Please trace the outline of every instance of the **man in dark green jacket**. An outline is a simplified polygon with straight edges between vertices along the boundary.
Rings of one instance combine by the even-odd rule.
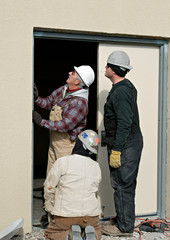
[[[135,196],[136,182],[143,144],[143,139],[140,128],[137,101],[137,91],[133,84],[129,80],[125,78],[125,75],[132,69],[129,57],[124,51],[115,51],[108,56],[105,76],[110,79],[113,84],[112,88],[107,98],[107,101],[104,107],[104,123],[106,135],[106,141],[108,152],[108,157],[110,172],[111,183],[114,190],[114,198],[116,213],[117,215],[114,222],[114,225],[107,225],[103,226],[103,233],[114,236],[119,235],[132,235],[134,229],[135,215]]]

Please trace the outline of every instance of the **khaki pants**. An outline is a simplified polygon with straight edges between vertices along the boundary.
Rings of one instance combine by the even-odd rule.
[[[65,132],[61,133],[60,132],[50,131],[50,141],[48,154],[48,158],[47,173],[47,175],[53,165],[57,159],[64,156],[69,155],[72,153],[73,148],[75,144],[75,142],[71,142],[69,136],[69,134]],[[55,105],[52,109],[50,113],[50,120],[55,121],[61,121],[62,119],[62,110],[60,106]]]
[[[84,230],[86,226],[90,225],[94,227],[96,236],[96,239],[99,240],[101,239],[102,229],[99,220],[97,216],[93,217],[88,216],[82,217],[64,217],[54,216],[51,220],[47,228],[44,233],[46,239],[51,240],[66,240],[67,235],[72,225],[78,225]],[[84,233],[82,231],[82,237]]]
[[[64,156],[69,155],[72,153],[73,148],[75,144],[75,142],[71,142],[69,138],[68,133],[50,132],[50,143],[48,153],[48,158],[47,173],[48,175],[48,173],[57,159]]]

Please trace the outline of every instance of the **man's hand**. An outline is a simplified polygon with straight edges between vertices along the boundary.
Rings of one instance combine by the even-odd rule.
[[[39,92],[37,88],[35,82],[34,84],[34,99],[35,101],[38,97],[39,96]]]
[[[54,207],[55,200],[55,196],[53,193],[52,195],[47,193],[45,193],[44,197],[45,195],[45,201],[44,206],[45,210],[49,213],[51,213]]]
[[[110,166],[114,168],[119,168],[121,166],[121,162],[120,158],[121,152],[112,150],[110,157]]]
[[[42,119],[41,115],[37,112],[33,110],[32,115],[33,113],[33,120],[35,123],[41,127],[41,123]]]

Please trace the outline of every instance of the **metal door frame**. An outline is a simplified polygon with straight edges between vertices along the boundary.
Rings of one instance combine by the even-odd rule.
[[[159,54],[160,58],[159,67],[159,91],[158,96],[159,100],[158,113],[159,111],[158,122],[158,180],[157,213],[156,215],[162,218],[164,218],[166,214],[166,175],[167,153],[167,138],[166,134],[167,126],[167,94],[168,72],[168,41],[164,40],[147,38],[125,37],[121,36],[105,35],[97,33],[98,34],[92,33],[87,33],[69,32],[71,31],[66,32],[60,31],[58,32],[35,30],[33,34],[33,42],[34,38],[51,39],[55,39],[66,40],[91,42],[104,43],[111,43],[142,46],[155,46],[159,47]]]

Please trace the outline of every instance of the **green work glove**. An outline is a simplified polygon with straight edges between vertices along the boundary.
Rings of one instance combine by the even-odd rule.
[[[119,168],[121,166],[121,162],[120,158],[121,152],[112,150],[110,157],[110,166],[114,168]]]
[[[41,123],[42,119],[41,115],[37,112],[33,110],[33,121],[38,125],[41,127]]]
[[[36,100],[38,98],[39,94],[39,92],[37,88],[35,82],[34,84],[34,99]]]

